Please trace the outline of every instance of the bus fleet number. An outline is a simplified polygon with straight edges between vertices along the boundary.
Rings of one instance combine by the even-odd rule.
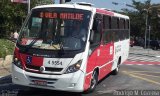
[[[62,65],[62,61],[48,61],[48,64],[53,65]]]

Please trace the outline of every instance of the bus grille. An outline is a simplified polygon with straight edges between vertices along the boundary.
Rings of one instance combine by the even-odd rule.
[[[62,68],[57,68],[45,67],[45,71],[48,72],[46,71],[53,72],[60,72],[64,69]],[[38,66],[30,65],[26,64],[26,68],[28,69],[35,70],[40,70],[40,67]]]

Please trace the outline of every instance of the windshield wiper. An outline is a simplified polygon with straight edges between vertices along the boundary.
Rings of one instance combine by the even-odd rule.
[[[35,39],[28,45],[27,45],[29,48],[33,46],[38,40],[39,39]]]
[[[62,38],[59,38],[58,42],[59,44],[60,49],[59,54],[60,55],[64,54],[64,50]]]
[[[53,40],[50,45],[51,46],[55,48],[57,50],[59,49],[53,44]]]
[[[60,48],[63,52],[64,50],[64,49],[62,41],[58,44],[60,44]]]
[[[29,48],[31,48],[38,40],[39,39],[35,39],[32,41],[31,42],[29,45],[26,45],[25,50],[22,51],[27,52]]]

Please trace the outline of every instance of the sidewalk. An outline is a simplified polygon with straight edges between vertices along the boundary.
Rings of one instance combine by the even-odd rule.
[[[1,58],[0,59],[0,77],[3,76],[5,76],[11,74],[11,67],[12,57],[14,56],[10,55],[7,55],[5,59]]]
[[[131,65],[160,65],[160,50],[145,49],[142,49],[144,48],[137,46],[132,47],[130,49],[129,56],[127,60],[127,61],[124,62],[124,64]]]
[[[135,47],[130,47],[130,52],[128,53],[133,54],[140,55],[152,57],[160,57],[160,50],[159,50],[145,49],[141,47],[137,46],[133,46]]]

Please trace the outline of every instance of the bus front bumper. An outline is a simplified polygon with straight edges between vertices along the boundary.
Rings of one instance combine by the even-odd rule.
[[[27,72],[21,69],[13,64],[12,65],[12,82],[15,84],[26,86],[38,88],[40,88],[54,90],[66,91],[75,92],[82,92],[84,91],[83,84],[84,86],[84,82],[85,74],[81,71],[80,70],[74,73],[73,73],[58,75],[39,74],[35,73]]]

